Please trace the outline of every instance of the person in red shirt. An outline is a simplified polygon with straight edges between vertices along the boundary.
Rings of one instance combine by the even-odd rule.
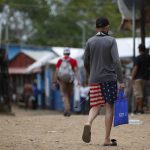
[[[56,69],[55,82],[60,84],[60,88],[62,99],[64,103],[64,116],[70,116],[71,114],[71,110],[70,105],[71,99],[73,92],[73,87],[74,83],[73,83],[74,81],[69,82],[65,82],[61,80],[58,76],[59,69],[62,63],[63,59],[68,60],[71,65],[73,71],[75,76],[76,76],[79,85],[80,80],[79,80],[78,67],[76,59],[74,59],[68,56],[70,56],[70,49],[67,48],[63,50],[65,51],[63,52],[64,56],[63,58],[59,59],[56,65]]]
[[[74,71],[77,70],[77,63],[76,59],[74,59],[70,57],[69,57],[70,53],[70,50],[69,49],[65,49],[64,52],[64,59],[68,59],[69,58],[69,61],[72,67],[72,68]],[[62,59],[59,59],[56,65],[56,69],[60,69],[59,68],[62,62]]]

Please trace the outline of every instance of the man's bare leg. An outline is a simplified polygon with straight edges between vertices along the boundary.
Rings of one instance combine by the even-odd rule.
[[[94,120],[97,116],[100,110],[101,106],[99,105],[100,106],[93,107],[91,108],[89,113],[88,120],[86,124],[91,126]]]
[[[139,103],[139,98],[136,98],[135,101],[135,113],[139,112],[138,111]]]
[[[105,122],[105,129],[106,133],[105,134],[105,138],[104,142],[105,144],[109,144],[110,142],[110,135],[112,126],[113,118],[113,106],[107,103],[106,102],[106,107]]]
[[[85,124],[82,136],[82,140],[87,143],[89,143],[91,140],[91,126],[94,120],[97,116],[99,112],[100,108],[100,106],[95,106],[97,107],[92,107],[90,110],[87,123]]]
[[[142,112],[143,110],[143,98],[139,98],[138,111],[138,112]]]
[[[136,113],[144,111],[143,110],[143,98],[139,97],[137,97],[136,100],[135,104],[136,103],[135,109],[136,107],[135,112]]]

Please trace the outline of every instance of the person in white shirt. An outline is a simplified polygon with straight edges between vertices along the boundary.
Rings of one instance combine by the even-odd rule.
[[[81,113],[84,114],[85,114],[87,110],[86,106],[87,108],[87,105],[85,105],[89,102],[87,102],[89,91],[90,90],[89,86],[86,86],[86,82],[85,84],[84,82],[80,88],[81,104]]]

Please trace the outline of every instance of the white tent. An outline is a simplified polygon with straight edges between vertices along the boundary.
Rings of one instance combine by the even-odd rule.
[[[77,59],[78,65],[79,67],[83,66],[83,62],[82,58],[84,51],[84,49],[80,48],[69,48],[70,50],[70,57]],[[49,61],[49,63],[54,65],[55,64],[56,64],[59,59],[63,57],[63,49],[64,51],[65,47],[52,47],[52,51],[54,51],[54,54],[55,52],[58,56],[58,57],[53,59]]]
[[[84,51],[82,48],[69,48],[71,53],[70,52],[70,57],[75,58],[81,57],[83,55]],[[53,47],[51,48],[53,52],[57,54],[58,56],[63,57],[63,50],[67,47]]]
[[[28,72],[28,73],[33,71],[33,70],[41,67],[47,64],[47,62],[48,62],[52,59],[56,57],[56,55],[52,52],[47,53],[45,56],[42,57],[34,63],[28,67],[26,71]]]
[[[119,54],[120,58],[129,57],[133,57],[133,38],[117,38],[116,41],[117,41],[118,49]],[[141,38],[136,38],[135,43],[136,52],[135,53],[136,56],[139,55],[138,48],[138,46],[141,42]],[[145,44],[147,48],[150,48],[150,37],[146,37],[148,38],[145,38]]]
[[[64,47],[52,47],[51,50],[52,48],[52,52],[48,52],[50,53],[45,55],[46,56],[40,57],[42,58],[38,60],[27,68],[27,70],[26,70],[28,73],[33,71],[33,70],[41,67],[47,64],[47,63],[50,64],[54,64],[54,66],[57,62],[59,58],[63,57],[63,50],[66,48]],[[69,55],[73,58],[76,58],[79,66],[83,66],[83,63],[81,58],[82,58],[84,51],[83,49],[79,48],[69,48],[71,52],[71,55]]]
[[[53,52],[49,52],[49,54],[45,54],[45,56],[41,57],[42,58],[38,60],[33,64],[27,68],[27,72],[31,72],[35,69],[40,68],[40,67],[45,65],[46,64],[50,64],[55,65],[59,59],[63,57],[63,49],[64,51],[65,47],[51,47],[52,51]],[[117,38],[116,40],[117,42],[119,55],[121,59],[125,58],[129,58],[133,57],[133,38]],[[78,65],[80,67],[84,66],[83,65],[83,62],[82,57],[84,53],[84,49],[80,48],[69,48],[71,53],[70,56],[73,58],[77,59]],[[136,43],[136,51],[135,55],[137,56],[139,54],[138,50],[138,46],[141,42],[141,40],[140,38],[136,38],[135,45]],[[146,47],[149,48],[150,48],[150,37],[146,37],[148,38],[145,38]]]

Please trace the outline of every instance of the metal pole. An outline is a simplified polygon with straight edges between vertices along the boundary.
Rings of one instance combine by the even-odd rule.
[[[141,0],[141,11],[140,9],[141,17],[141,42],[144,46],[145,44],[145,14],[144,9],[145,5],[144,0]]]
[[[2,40],[2,22],[0,20],[0,48],[1,46],[2,41],[1,43]]]
[[[85,46],[85,39],[86,35],[85,26],[80,22],[78,22],[77,25],[81,27],[82,31],[82,48],[86,47]]]
[[[9,5],[5,5],[4,7],[4,11],[6,15],[6,20],[5,33],[5,42],[6,50],[6,54],[8,54],[8,40],[9,42],[8,37],[9,32],[8,34],[9,30],[9,20],[10,10]]]
[[[133,0],[132,3],[132,26],[133,40],[133,62],[135,58],[135,40],[136,36],[135,29],[136,29],[135,22],[135,0]],[[132,91],[132,110],[131,110],[133,114],[134,110],[134,96]]]
[[[9,31],[8,26],[8,22],[7,20],[5,31],[5,36],[6,48],[6,54],[8,54],[8,29]]]
[[[135,59],[135,40],[136,36],[135,29],[136,31],[135,20],[135,0],[133,0],[132,7],[132,26],[133,40],[133,59]]]
[[[83,24],[82,26],[83,31],[82,40],[82,48],[86,47],[85,46],[85,28]]]
[[[85,46],[85,28],[83,24],[79,24],[80,28],[81,26],[82,32],[82,48],[86,47]]]

